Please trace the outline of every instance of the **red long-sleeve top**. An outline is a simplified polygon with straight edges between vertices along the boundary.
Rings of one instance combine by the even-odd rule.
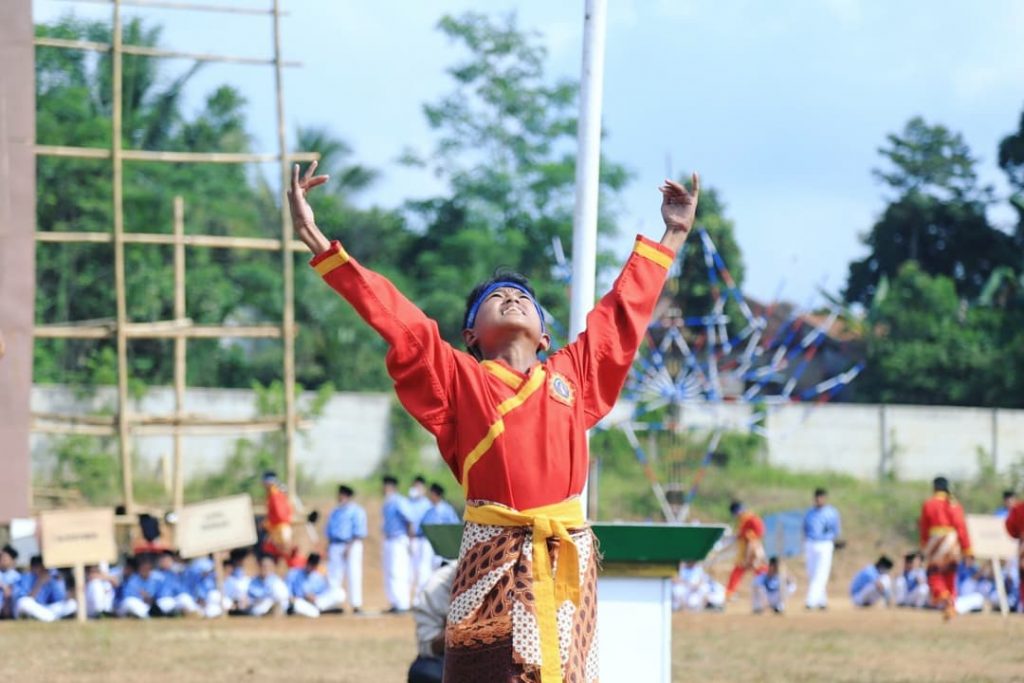
[[[470,499],[493,501],[520,510],[556,503],[581,493],[589,470],[585,432],[611,410],[619,395],[663,287],[674,253],[656,242],[638,236],[633,251],[612,288],[588,315],[586,329],[576,340],[522,374],[500,361],[480,361],[444,342],[435,323],[406,298],[386,278],[358,264],[337,242],[309,262],[390,346],[385,360],[399,399],[409,413],[435,437],[442,456]]]
[[[275,486],[270,488],[267,498],[267,510],[266,523],[268,528],[273,528],[283,524],[291,524],[292,518],[292,508],[287,494]]]
[[[750,511],[743,511],[739,517],[739,523],[737,531],[737,536],[745,541],[749,541],[763,539],[765,532],[765,526],[763,520],[756,514]]]
[[[953,531],[957,534],[961,552],[966,555],[970,555],[971,545],[966,526],[963,508],[945,492],[937,492],[923,504],[919,522],[920,543],[922,547],[926,546],[931,536],[943,534]]]
[[[1024,502],[1019,502],[1010,511],[1005,521],[1005,526],[1007,531],[1011,537],[1024,541]]]

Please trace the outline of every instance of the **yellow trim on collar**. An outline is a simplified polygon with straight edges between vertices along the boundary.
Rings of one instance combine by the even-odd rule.
[[[461,480],[464,491],[468,492],[468,478],[471,469],[482,456],[490,449],[494,442],[506,429],[502,417],[522,405],[527,400],[545,383],[546,375],[543,366],[538,366],[515,395],[502,402],[497,408],[499,418],[490,427],[485,435],[469,453],[464,460]]]
[[[512,389],[517,390],[524,380],[512,371],[495,361],[489,360],[484,360],[481,364],[484,368],[494,376]]]

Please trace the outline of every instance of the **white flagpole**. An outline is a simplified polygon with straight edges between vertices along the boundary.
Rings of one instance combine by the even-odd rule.
[[[601,128],[607,0],[585,0],[582,68],[580,86],[580,112],[578,122],[578,150],[577,154],[573,235],[570,326],[569,338],[574,340],[585,327],[586,317],[594,305],[595,289]],[[588,509],[588,518],[596,515],[597,509]],[[584,501],[588,501],[588,491],[586,487],[583,493]]]

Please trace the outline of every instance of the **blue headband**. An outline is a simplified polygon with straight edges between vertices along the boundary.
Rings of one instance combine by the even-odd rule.
[[[542,332],[546,332],[543,309],[527,288],[520,284],[512,281],[498,281],[485,288],[483,292],[478,296],[470,308],[466,319],[465,328],[470,330],[474,325],[478,310],[485,299],[497,290],[503,288],[510,288],[515,289],[528,295],[533,303],[537,311],[540,320]]]

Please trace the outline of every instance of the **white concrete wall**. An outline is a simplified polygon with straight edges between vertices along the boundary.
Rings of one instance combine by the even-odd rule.
[[[767,459],[773,464],[803,471],[832,471],[870,480],[892,470],[899,479],[928,480],[941,473],[958,481],[977,475],[979,468],[978,449],[986,451],[1002,474],[1024,462],[1024,410],[988,409],[930,406],[891,406],[840,404],[786,404],[771,408],[765,421]],[[390,442],[388,420],[392,396],[386,393],[336,393],[315,425],[299,438],[297,458],[303,469],[318,480],[342,480],[370,475],[387,454]],[[215,417],[245,418],[255,414],[255,394],[245,389],[188,389],[185,411]],[[58,386],[34,386],[32,394],[33,411],[84,414],[114,403],[114,388],[105,388],[89,399],[79,398],[70,388]],[[187,478],[220,469],[240,435],[186,436],[185,441]],[[751,422],[751,407],[742,404],[694,405],[685,407],[683,426],[700,429],[719,424],[730,430],[745,431]],[[142,469],[159,476],[161,459],[173,453],[170,436],[136,438]],[[155,388],[133,409],[151,414],[170,414],[174,408],[171,388]],[[48,466],[49,435],[32,435],[33,466],[37,471]],[[610,425],[629,418],[634,406],[622,401],[604,423]],[[424,452],[436,459],[435,447]],[[313,399],[309,393],[301,401]]]
[[[297,463],[308,473],[318,479],[339,480],[369,476],[386,455],[389,447],[388,418],[393,398],[387,393],[335,393],[312,428],[301,434],[297,446]],[[256,414],[256,394],[249,390],[189,388],[186,393],[185,411],[203,416],[223,418],[250,418]],[[32,410],[38,412],[86,414],[114,404],[116,393],[112,387],[103,387],[92,398],[82,398],[66,387],[36,385],[32,392]],[[186,478],[218,470],[233,451],[240,434],[186,436],[183,440]],[[169,436],[139,436],[134,440],[142,471],[160,476],[162,458],[171,458],[173,439]],[[160,387],[149,390],[143,400],[133,405],[133,410],[155,415],[173,414],[174,396],[170,388]],[[49,450],[54,437],[35,433],[32,438],[33,468],[37,471],[50,467]],[[308,393],[301,398],[300,406],[312,400],[314,394]]]
[[[823,405],[789,404],[772,409],[767,418],[767,446],[769,462],[794,469],[808,471],[832,470],[870,480],[888,472],[903,480],[928,480],[940,474],[958,480],[972,478],[980,472],[979,450],[992,459],[997,471],[1004,474],[1024,461],[1024,411],[1016,410],[937,406],[827,404]]]
[[[880,456],[879,407],[871,405],[807,404],[787,404],[771,409],[766,419],[768,459],[770,463],[802,471],[835,471],[866,479],[878,477]]]

